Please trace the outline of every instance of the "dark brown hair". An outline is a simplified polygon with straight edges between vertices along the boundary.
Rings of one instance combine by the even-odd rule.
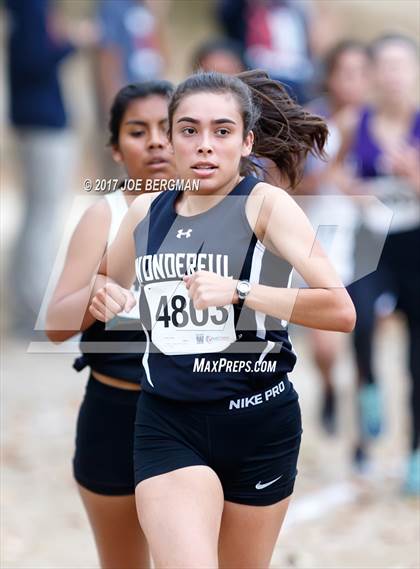
[[[201,73],[190,76],[177,87],[170,101],[168,109],[170,137],[172,133],[173,116],[182,99],[187,96],[199,92],[219,93],[230,92],[237,98],[244,125],[244,138],[252,129],[255,139],[253,150],[254,156],[268,159],[274,162],[282,174],[287,176],[292,188],[298,183],[306,156],[309,152],[319,157],[323,157],[323,151],[328,135],[328,129],[323,119],[305,110],[290,97],[285,88],[280,82],[272,80],[265,71],[254,70],[241,73],[235,76],[230,76],[218,73]],[[246,175],[255,171],[255,163],[250,159],[243,159],[241,166],[241,174]]]

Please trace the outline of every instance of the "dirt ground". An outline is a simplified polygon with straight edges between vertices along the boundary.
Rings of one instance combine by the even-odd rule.
[[[405,348],[400,323],[392,319],[382,327],[378,339],[378,361],[387,409],[387,431],[372,447],[373,464],[369,476],[357,477],[353,475],[349,458],[349,450],[354,434],[352,363],[347,351],[337,370],[340,412],[340,436],[333,440],[322,433],[317,422],[320,386],[310,360],[307,337],[300,332],[293,331],[294,346],[300,358],[292,379],[300,395],[303,412],[304,435],[295,494],[272,560],[272,568],[327,569],[416,569],[420,564],[418,538],[420,527],[419,501],[403,496],[400,489],[407,438],[406,398],[408,383],[401,369]],[[92,536],[71,476],[71,464],[76,416],[87,374],[78,374],[71,369],[73,355],[28,353],[41,346],[20,341],[6,340],[3,345],[2,432],[2,568],[98,568]]]

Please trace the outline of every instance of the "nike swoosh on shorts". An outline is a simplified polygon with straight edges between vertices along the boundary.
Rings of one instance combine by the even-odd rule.
[[[255,487],[258,490],[263,489],[268,486],[269,486],[279,480],[283,475],[280,475],[280,476],[273,480],[267,483],[261,483],[261,481],[258,482]]]

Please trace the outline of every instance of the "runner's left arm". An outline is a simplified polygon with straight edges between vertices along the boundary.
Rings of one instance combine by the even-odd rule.
[[[246,305],[252,309],[302,326],[334,331],[349,332],[354,328],[356,315],[353,304],[340,278],[316,238],[310,222],[297,204],[285,191],[266,184],[260,184],[261,206],[257,209],[255,200],[248,200],[250,205],[247,212],[251,225],[255,227],[255,232],[264,245],[275,254],[289,262],[303,278],[310,288],[303,289],[293,288],[277,288],[253,283],[250,292],[246,299]]]

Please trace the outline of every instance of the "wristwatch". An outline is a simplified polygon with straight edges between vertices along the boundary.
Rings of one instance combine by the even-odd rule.
[[[238,281],[238,283],[236,287],[236,292],[238,296],[238,307],[242,307],[246,298],[250,292],[251,288],[249,281],[245,280],[241,280],[243,281]]]

